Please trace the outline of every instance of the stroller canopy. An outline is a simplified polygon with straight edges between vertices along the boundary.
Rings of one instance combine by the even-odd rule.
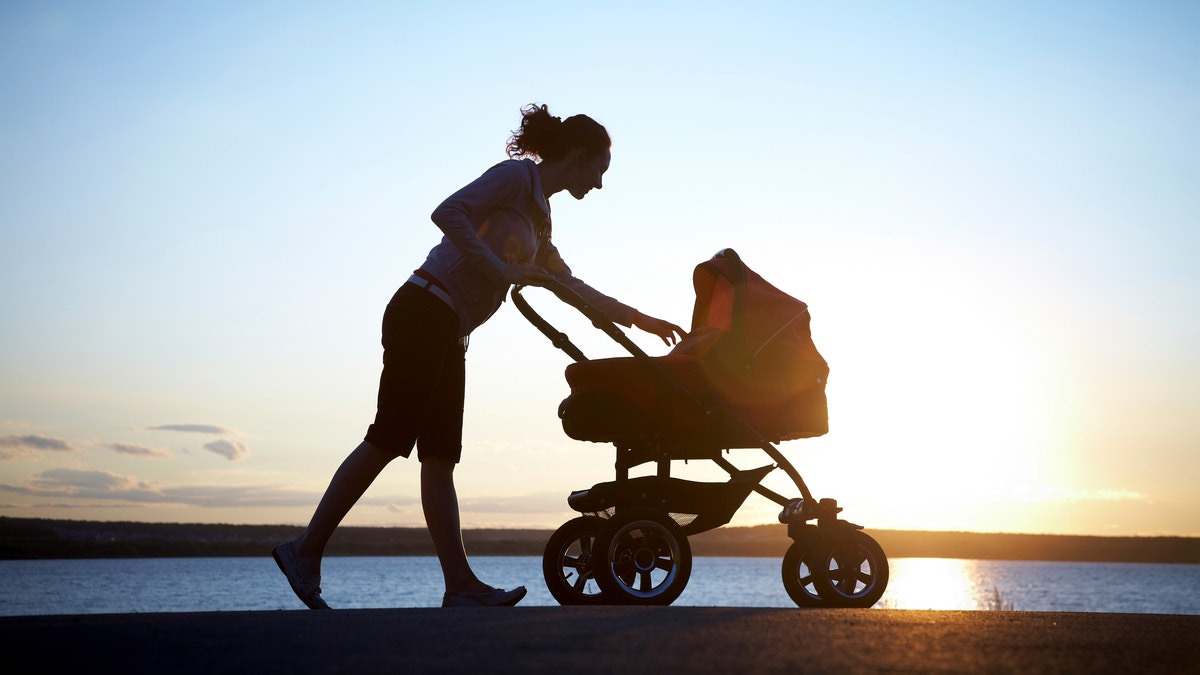
[[[809,311],[806,304],[775,287],[745,265],[734,251],[727,249],[695,268],[693,279],[696,296],[690,334],[671,352],[702,357],[712,382],[734,405],[771,406],[814,388],[823,389],[828,375],[828,366],[811,339]]]

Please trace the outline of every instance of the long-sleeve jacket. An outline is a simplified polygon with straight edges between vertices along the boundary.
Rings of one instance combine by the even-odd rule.
[[[504,161],[490,168],[476,180],[451,195],[434,210],[431,218],[444,234],[442,241],[430,251],[421,269],[438,280],[452,298],[454,308],[459,318],[461,335],[467,335],[484,322],[502,305],[509,287],[502,277],[508,264],[536,262],[615,322],[629,327],[637,316],[636,310],[597,291],[575,277],[547,236],[539,236],[539,232],[549,232],[550,218],[549,204],[542,192],[537,166],[531,159]]]

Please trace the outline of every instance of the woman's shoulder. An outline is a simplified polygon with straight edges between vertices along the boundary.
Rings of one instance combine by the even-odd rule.
[[[521,159],[510,159],[499,162],[487,169],[477,180],[496,186],[505,186],[510,189],[517,189],[531,184],[532,168],[536,166],[532,161]]]
[[[526,159],[514,159],[510,158],[493,165],[487,171],[487,173],[495,172],[514,173],[527,173],[536,165],[532,160]]]
[[[528,181],[536,166],[532,160],[524,159],[506,159],[494,165],[487,170],[484,175],[495,175],[502,176],[510,180],[517,180]]]

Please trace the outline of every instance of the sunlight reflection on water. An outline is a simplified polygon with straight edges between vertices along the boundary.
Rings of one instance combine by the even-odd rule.
[[[900,609],[927,609],[962,610],[987,609],[994,596],[993,588],[981,589],[977,581],[977,575],[972,574],[975,561],[954,559],[909,558],[890,561],[890,580],[884,596],[879,603],[880,607]]]
[[[1164,564],[1034,562],[902,558],[890,560],[890,583],[877,608],[908,610],[990,610],[1155,613],[1200,615],[1200,565]],[[0,599],[0,615],[301,609],[269,555],[253,558],[133,559],[0,561],[0,575],[9,583]],[[325,597],[336,608],[435,607],[441,603],[441,574],[435,557],[336,557],[325,560]],[[688,586],[675,604],[681,606],[794,607],[782,585],[780,559],[696,557]],[[522,606],[557,605],[544,586],[540,557],[475,557],[472,562],[482,578],[506,587],[524,583],[530,591]]]

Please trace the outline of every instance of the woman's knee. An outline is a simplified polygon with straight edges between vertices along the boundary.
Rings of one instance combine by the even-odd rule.
[[[423,458],[420,461],[422,475],[447,476],[451,477],[457,464],[452,460],[442,457],[432,456]]]

